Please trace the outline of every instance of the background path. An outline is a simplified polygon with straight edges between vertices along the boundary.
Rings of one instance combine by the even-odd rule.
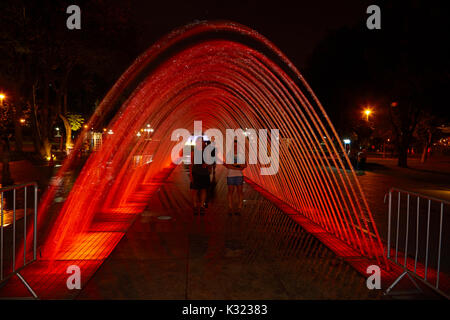
[[[244,209],[241,216],[229,217],[226,213],[226,180],[222,168],[217,170],[217,184],[205,216],[193,216],[187,173],[183,167],[179,166],[151,199],[145,212],[138,217],[116,248],[81,291],[78,299],[360,299],[379,298],[380,293],[366,289],[365,279],[313,237],[304,231],[293,221],[248,185],[244,187]]]

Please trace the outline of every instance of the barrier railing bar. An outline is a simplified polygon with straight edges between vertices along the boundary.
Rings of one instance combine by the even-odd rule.
[[[389,191],[389,198],[388,217],[388,235],[387,240],[388,238],[387,251],[387,257],[388,259],[390,258],[391,244],[390,246],[391,232],[391,222],[392,196],[392,191]]]
[[[406,227],[405,244],[404,262],[404,266],[406,267],[407,263],[408,243],[408,239],[409,223],[409,210],[410,200],[410,196],[408,193],[407,198],[407,210],[406,223]]]
[[[24,189],[24,250],[23,248],[24,254],[24,261],[23,263],[25,266],[26,262],[26,235],[27,227],[26,229],[27,223],[27,212],[26,214],[27,208],[27,186],[25,186]]]
[[[34,227],[33,231],[34,235],[33,252],[33,259],[36,260],[37,258],[37,208],[38,192],[38,188],[36,183],[34,186]]]
[[[393,191],[397,191],[408,194],[408,193],[414,196],[418,196],[425,199],[439,202],[443,202],[445,204],[450,205],[450,201],[444,200],[445,199],[440,199],[435,197],[417,193],[409,191],[395,187],[394,187],[389,190]]]
[[[26,287],[36,300],[37,298],[38,300],[38,296],[37,295],[31,287],[27,282],[20,274],[18,271],[16,274]]]
[[[396,243],[396,249],[395,258],[395,262],[397,262],[398,258],[398,247],[399,231],[399,227],[400,221],[399,223],[400,215],[400,206],[401,194],[399,190],[398,195],[398,203],[397,218]]]
[[[418,254],[419,240],[419,214],[420,208],[419,210],[420,202],[420,198],[421,197],[417,196],[417,217],[416,222],[417,220],[416,229],[416,247],[415,258],[414,273],[416,273],[417,267]]]
[[[436,288],[440,287],[439,286],[440,265],[441,252],[442,240],[442,231],[443,219],[443,215],[444,203],[441,203],[440,220],[439,240],[438,259],[437,271]]]
[[[3,236],[4,220],[4,216],[3,199],[4,195],[2,191],[1,194],[1,204],[0,202],[1,211],[0,215],[1,215],[0,237],[0,280],[3,280]]]
[[[0,188],[0,192],[3,192],[1,193],[8,191],[21,188],[27,186],[36,186],[36,182],[30,182],[28,183],[24,183],[11,186],[4,187]]]
[[[430,213],[431,203],[431,199],[429,199],[428,202],[428,206],[427,225],[426,247],[425,264],[425,269],[424,278],[426,281],[427,277],[428,262],[429,244],[429,236],[430,218]]]
[[[16,229],[16,189],[13,189],[13,241],[12,248],[13,252],[12,253],[12,267],[13,273],[15,270],[15,247]]]

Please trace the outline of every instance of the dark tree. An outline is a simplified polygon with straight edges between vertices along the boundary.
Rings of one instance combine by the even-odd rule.
[[[17,108],[19,115],[21,106],[30,106],[34,145],[41,158],[49,158],[51,151],[51,142],[53,126],[59,121],[63,122],[66,134],[66,145],[71,146],[71,130],[66,115],[71,111],[82,113],[90,112],[95,101],[101,99],[108,89],[130,61],[122,56],[121,41],[127,37],[132,37],[133,33],[128,26],[128,16],[126,11],[115,8],[118,1],[105,2],[100,0],[82,1],[78,3],[82,8],[82,30],[67,30],[66,25],[66,7],[72,3],[68,1],[56,1],[45,0],[39,1],[15,0],[2,3],[3,17],[0,21],[0,58],[2,62],[0,66],[0,85],[8,91]],[[16,141],[20,141],[21,133],[16,129]],[[20,129],[16,115],[16,127]]]
[[[341,30],[326,38],[313,54],[307,72],[307,77],[339,130],[344,131],[348,121],[355,118],[362,106],[369,104],[376,106],[376,111],[388,116],[398,155],[398,166],[407,167],[407,155],[412,143],[415,130],[426,113],[440,116],[443,122],[449,120],[449,109],[444,107],[446,99],[445,93],[448,88],[450,71],[448,58],[449,52],[447,41],[448,20],[439,4],[422,1],[413,1],[407,4],[403,2],[387,2],[381,6],[382,14],[382,30],[368,30],[363,23],[351,29]]]

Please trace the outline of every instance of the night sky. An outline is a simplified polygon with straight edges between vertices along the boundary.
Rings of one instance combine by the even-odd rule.
[[[173,30],[198,21],[228,20],[250,27],[269,39],[290,59],[303,75],[332,115],[331,109],[336,109],[339,114],[343,107],[360,105],[364,101],[379,97],[385,88],[377,93],[370,92],[376,84],[384,84],[374,70],[389,71],[407,64],[405,70],[419,68],[421,72],[427,72],[431,63],[434,73],[431,81],[443,92],[441,88],[448,79],[446,74],[448,51],[443,48],[448,35],[443,27],[448,20],[439,1],[427,2],[423,0],[413,0],[406,2],[382,0],[372,1],[365,0],[255,1],[230,1],[134,0],[130,1],[116,0],[42,0],[45,6],[29,0],[7,0],[12,8],[29,8],[29,12],[35,12],[33,23],[42,23],[50,28],[47,41],[58,43],[72,40],[81,48],[94,48],[88,59],[81,62],[69,77],[71,82],[93,81],[92,89],[89,93],[83,88],[72,87],[69,96],[71,106],[83,113],[89,114],[95,101],[100,100],[135,59],[162,37]],[[67,7],[71,4],[77,4],[81,9],[81,30],[70,30],[66,29]],[[381,9],[381,30],[370,30],[366,29],[367,7],[376,3]],[[360,79],[366,79],[366,88],[358,88]],[[11,25],[16,25],[14,20],[5,24],[6,30]],[[0,86],[6,87],[7,81],[0,78]],[[4,10],[5,17],[1,21],[8,21],[8,10]],[[433,102],[434,107],[442,104]],[[412,78],[408,74],[402,78]],[[20,16],[21,11],[14,11]]]
[[[332,1],[326,0],[302,1],[273,1],[269,2],[257,1],[160,1],[156,5],[153,1],[135,0],[131,9],[133,20],[138,21],[136,25],[139,30],[138,46],[143,50],[172,29],[199,20],[231,20],[248,26],[258,31],[274,43],[301,69],[306,65],[309,56],[315,47],[329,32],[344,27],[351,27],[362,22],[367,18],[366,7],[374,2],[358,0]]]
[[[124,56],[123,65],[117,66],[119,74],[139,55],[160,38],[174,29],[193,22],[205,20],[228,20],[242,24],[254,29],[266,37],[281,49],[294,63],[301,71],[305,68],[309,58],[317,44],[332,32],[346,27],[350,28],[359,24],[364,27],[367,17],[366,10],[369,5],[380,2],[361,0],[354,0],[334,1],[330,0],[296,1],[238,1],[234,0],[226,1],[185,1],[175,0],[155,1],[141,0],[123,1],[116,0],[100,1],[100,6],[94,6],[88,1],[73,1],[80,6],[82,14],[82,33],[91,31],[98,33],[97,15],[102,13],[92,11],[103,10],[102,6],[114,7],[116,12],[124,17],[123,22],[114,21],[115,17],[107,22],[121,25],[130,30],[130,36],[123,40],[121,48]],[[68,2],[62,1],[55,10],[64,12]],[[72,36],[69,30],[68,36]]]

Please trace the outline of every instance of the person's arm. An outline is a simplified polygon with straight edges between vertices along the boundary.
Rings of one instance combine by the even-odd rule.
[[[247,166],[247,162],[246,159],[245,159],[243,164],[236,164],[235,167],[237,170],[243,171]]]
[[[189,166],[189,178],[192,183],[193,180],[192,175],[193,163],[194,159],[192,158],[194,158],[192,152],[191,154],[191,162]]]

